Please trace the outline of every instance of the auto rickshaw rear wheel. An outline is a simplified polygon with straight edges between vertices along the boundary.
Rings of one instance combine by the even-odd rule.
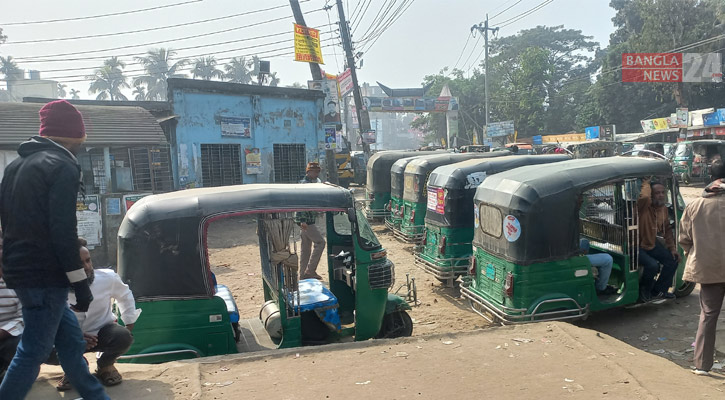
[[[693,291],[696,285],[696,283],[687,281],[683,281],[683,283],[680,287],[676,289],[674,293],[677,298],[679,298],[687,296]]]
[[[413,331],[413,323],[411,318],[406,311],[399,310],[385,315],[382,322],[381,328],[376,338],[395,338],[411,336]]]
[[[684,172],[681,175],[681,179],[684,184],[689,185],[690,183],[690,177],[688,173]]]

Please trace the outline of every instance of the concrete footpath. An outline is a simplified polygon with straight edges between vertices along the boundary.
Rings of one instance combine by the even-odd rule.
[[[533,324],[427,337],[371,341],[217,357],[154,365],[119,365],[126,381],[107,390],[112,399],[326,399],[562,399],[725,399],[725,376],[718,374],[708,377],[697,376],[668,360],[642,351],[604,334],[565,323],[556,322]],[[61,375],[58,367],[43,366],[40,377],[28,399],[74,399],[79,397],[75,391],[59,394],[54,388],[55,380]]]

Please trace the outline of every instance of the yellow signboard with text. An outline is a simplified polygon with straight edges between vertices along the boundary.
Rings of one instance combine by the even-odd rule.
[[[295,59],[295,61],[324,64],[321,51],[319,30],[296,24],[294,24]]]
[[[550,135],[546,135],[542,136],[542,143],[555,143],[576,142],[582,142],[586,141],[586,135],[583,133],[570,133],[572,134]]]

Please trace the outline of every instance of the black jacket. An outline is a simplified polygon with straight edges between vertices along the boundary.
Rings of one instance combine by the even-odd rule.
[[[76,205],[81,175],[80,167],[76,158],[65,148],[48,139],[36,136],[21,144],[18,150],[20,157],[6,167],[0,188],[0,217],[4,237],[3,266],[3,277],[9,288],[67,287],[71,284],[65,273],[82,269],[77,238]]]

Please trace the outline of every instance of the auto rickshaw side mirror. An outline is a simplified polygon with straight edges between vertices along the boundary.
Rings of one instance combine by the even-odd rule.
[[[348,218],[351,223],[353,223],[357,222],[357,217],[356,210],[353,208],[348,208],[347,211]]]

